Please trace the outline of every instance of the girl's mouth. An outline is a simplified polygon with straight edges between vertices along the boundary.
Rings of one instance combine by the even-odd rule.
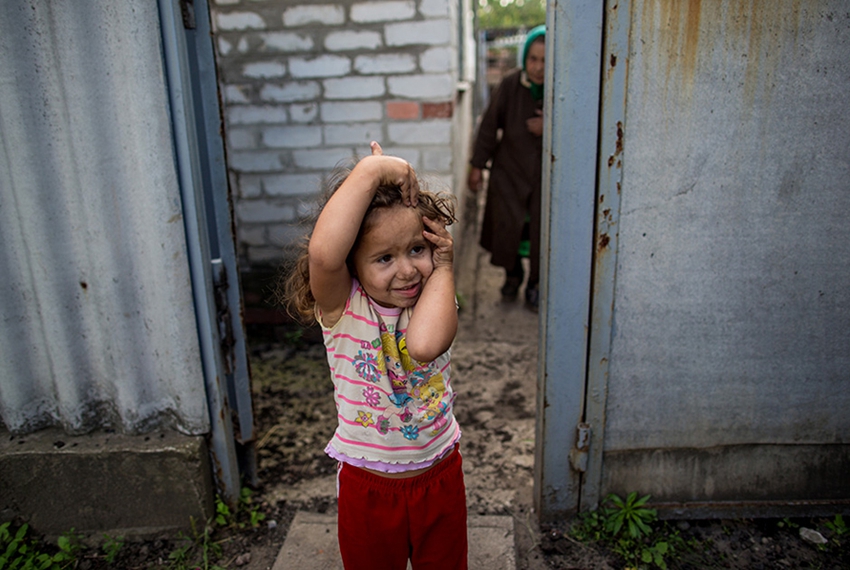
[[[416,283],[405,287],[397,288],[396,290],[398,294],[402,296],[411,298],[417,296],[420,290],[420,283]]]

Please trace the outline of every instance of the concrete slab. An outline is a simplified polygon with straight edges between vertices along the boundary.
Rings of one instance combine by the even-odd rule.
[[[343,570],[337,539],[336,514],[320,514],[301,511],[296,514],[283,546],[271,570]],[[468,521],[469,561],[469,570],[516,570],[516,563],[513,519],[508,516],[470,516]]]
[[[83,435],[71,436],[54,427],[23,436],[12,436],[0,430],[0,523],[19,516],[40,532],[52,537],[74,528],[80,534],[145,537],[188,529],[191,517],[201,522],[214,515],[214,491],[208,448],[203,436],[187,436],[171,431],[135,436],[95,432]]]

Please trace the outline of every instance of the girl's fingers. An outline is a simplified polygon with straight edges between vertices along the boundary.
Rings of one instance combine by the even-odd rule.
[[[382,177],[387,183],[394,184],[400,187],[404,204],[415,207],[418,203],[419,185],[416,175],[411,165],[405,160],[401,158],[387,156],[387,166]],[[370,141],[371,156],[379,156],[383,157],[383,149],[377,141]]]

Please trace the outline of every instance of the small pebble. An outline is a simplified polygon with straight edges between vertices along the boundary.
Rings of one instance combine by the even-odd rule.
[[[267,526],[269,530],[273,530],[277,528],[277,521],[272,519],[267,522]]]

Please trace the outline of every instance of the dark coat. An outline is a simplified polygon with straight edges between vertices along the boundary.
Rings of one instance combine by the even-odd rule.
[[[491,264],[509,269],[514,267],[526,215],[530,215],[531,268],[529,279],[531,283],[536,283],[539,277],[541,197],[542,138],[527,131],[526,120],[536,115],[536,110],[542,108],[541,103],[533,100],[530,89],[521,83],[522,70],[516,70],[503,79],[482,117],[475,142],[471,162],[474,167],[485,168],[491,160],[490,173],[480,243],[491,255]]]

